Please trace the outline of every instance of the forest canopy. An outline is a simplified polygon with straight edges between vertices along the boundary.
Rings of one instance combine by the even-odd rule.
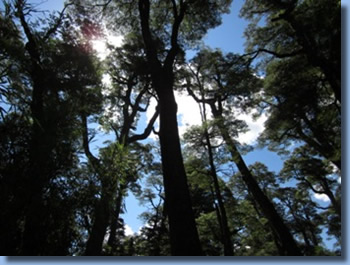
[[[204,41],[209,31],[221,25],[223,16],[230,13],[233,4],[231,0],[90,0],[66,1],[62,10],[45,12],[39,4],[29,0],[3,0],[0,6],[0,253],[7,256],[286,256],[341,256],[341,244],[341,4],[340,0],[245,0],[239,14],[246,20],[244,53],[239,54],[207,46]],[[145,210],[139,217],[145,224],[135,233],[127,233],[127,224],[123,218],[128,208],[126,197],[132,193]],[[249,121],[264,120],[258,139],[243,141],[242,136],[254,130]],[[283,162],[282,170],[274,171],[262,156],[271,152]],[[246,154],[256,152],[258,157],[254,163],[247,163]],[[179,115],[180,99],[191,105]],[[183,127],[196,112],[199,120]]]

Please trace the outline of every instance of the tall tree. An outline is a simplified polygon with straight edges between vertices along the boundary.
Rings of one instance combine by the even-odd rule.
[[[325,79],[329,84],[334,96],[339,103],[341,102],[341,71],[339,71],[341,64],[341,0],[332,1],[324,0],[320,1],[312,0],[305,0],[301,1],[293,0],[286,1],[278,0],[268,0],[262,1],[251,0],[246,1],[241,11],[241,15],[252,21],[246,31],[246,35],[248,40],[248,51],[264,52],[280,59],[297,56],[301,56],[305,58],[310,65],[319,69],[323,74]],[[260,22],[264,16],[264,24]]]
[[[210,106],[212,114],[216,121],[216,125],[220,131],[222,137],[225,142],[234,162],[241,173],[243,179],[254,198],[261,208],[263,213],[269,221],[272,228],[277,238],[278,245],[281,255],[301,255],[300,251],[291,233],[272,203],[259,186],[255,178],[244,161],[240,153],[236,143],[233,139],[228,128],[232,127],[227,124],[228,119],[224,117],[224,108],[225,100],[229,99],[233,106],[243,106],[244,98],[249,104],[249,99],[252,95],[258,84],[258,78],[254,76],[244,59],[230,54],[225,57],[218,51],[214,52],[204,51],[192,61],[191,67],[196,90],[202,91],[207,95],[205,99],[200,99],[192,89],[191,91],[191,85],[187,83],[187,90],[197,102],[203,102]],[[190,83],[190,77],[186,80]]]
[[[153,86],[159,98],[160,118],[160,128],[159,133],[164,179],[166,201],[165,201],[168,211],[170,230],[170,236],[172,251],[172,255],[201,255],[201,250],[191,205],[186,175],[183,163],[181,152],[176,114],[177,108],[173,90],[174,78],[174,66],[175,60],[182,48],[181,41],[194,41],[205,33],[208,28],[218,25],[220,21],[219,15],[227,10],[230,1],[207,1],[203,2],[197,1],[167,1],[161,12],[156,3],[152,3],[148,0],[139,0],[138,5],[141,29],[151,75]],[[166,34],[167,39],[160,39],[161,35],[156,36],[157,29],[153,27],[152,19],[150,19],[151,14],[158,23],[165,15],[170,16],[165,22],[160,30]],[[169,50],[164,54],[164,60],[160,59],[162,46]],[[163,42],[160,46],[158,43],[159,39]]]
[[[141,112],[146,112],[149,105],[151,95],[149,94],[150,86],[149,73],[142,68],[145,63],[142,55],[133,52],[139,51],[135,39],[129,38],[123,47],[114,50],[109,62],[109,73],[112,77],[111,89],[106,88],[108,92],[107,99],[104,104],[114,110],[113,117],[118,116],[120,119],[114,120],[109,118],[107,112],[105,117],[101,117],[101,123],[106,129],[115,131],[116,137],[116,143],[109,145],[110,150],[105,149],[101,154],[104,157],[98,158],[90,152],[87,122],[87,115],[82,111],[81,116],[82,122],[84,151],[95,171],[101,177],[101,198],[99,202],[96,206],[96,214],[94,224],[88,240],[85,255],[100,255],[102,250],[103,241],[105,237],[108,225],[111,224],[111,228],[109,240],[109,244],[113,245],[117,223],[118,223],[122,200],[130,181],[136,178],[138,166],[132,170],[130,156],[128,154],[128,146],[135,143],[136,141],[146,139],[151,132],[155,121],[158,116],[158,109],[156,109],[152,118],[142,134],[136,134],[131,131],[136,129],[138,118]],[[113,198],[117,196],[116,200]]]
[[[140,0],[131,2],[127,1],[119,1],[115,3],[108,2],[102,9],[115,20],[115,27],[123,28],[123,32],[137,32],[141,34],[147,59],[148,69],[150,70],[152,85],[159,99],[160,129],[159,133],[164,179],[166,201],[165,201],[168,212],[170,228],[170,237],[173,255],[201,255],[201,250],[192,209],[185,171],[181,152],[176,113],[177,109],[173,90],[174,80],[174,67],[177,60],[186,48],[196,43],[204,36],[208,29],[221,24],[221,14],[228,11],[230,0],[212,1],[185,1],[181,0],[159,1]]]
[[[207,153],[207,159],[209,166],[209,170],[213,185],[214,189],[215,199],[213,203],[217,202],[217,214],[218,222],[220,226],[221,236],[224,247],[224,255],[229,256],[233,256],[233,244],[231,238],[231,233],[228,224],[228,219],[224,203],[221,189],[219,183],[220,179],[217,173],[217,168],[214,159],[215,159],[214,154],[215,151],[212,143],[215,136],[212,132],[210,136],[209,130],[214,126],[210,126],[207,116],[205,103],[199,105],[201,110],[202,122],[203,124],[201,128],[196,128],[194,127],[192,131],[186,132],[184,138],[189,145],[197,152],[203,152]],[[194,135],[188,135],[192,133]],[[191,138],[192,142],[189,141]]]
[[[69,203],[72,194],[68,191],[62,192],[62,182],[69,182],[74,175],[74,170],[78,162],[76,145],[77,141],[75,126],[77,121],[77,109],[71,96],[84,89],[87,85],[93,86],[98,82],[96,76],[96,65],[92,62],[87,50],[75,43],[63,41],[64,33],[68,33],[68,28],[64,26],[67,21],[65,10],[47,20],[41,20],[43,27],[37,27],[29,20],[34,8],[24,1],[19,0],[12,3],[4,2],[6,12],[10,13],[8,18],[13,20],[12,26],[16,26],[17,40],[12,47],[4,46],[6,52],[15,63],[12,70],[16,69],[16,74],[8,72],[6,85],[19,93],[12,93],[18,98],[14,101],[10,101],[10,105],[15,104],[15,112],[19,110],[28,122],[28,135],[24,168],[13,178],[10,173],[4,179],[15,179],[18,187],[12,187],[13,194],[9,204],[11,211],[17,212],[15,219],[11,221],[18,226],[10,231],[17,233],[13,240],[19,239],[15,246],[8,244],[11,248],[12,253],[26,255],[41,255],[59,253],[68,253],[70,245],[72,241],[74,217],[73,208],[66,208],[67,217],[60,225],[53,222],[56,214],[63,211],[62,207],[65,203]],[[16,34],[8,35],[13,38]],[[53,249],[53,242],[57,248]],[[75,203],[70,206],[75,207]]]
[[[329,92],[327,92],[327,85],[323,82],[319,72],[315,68],[311,68],[300,58],[295,57],[281,61],[272,62],[267,66],[266,77],[264,80],[264,91],[262,94],[261,106],[266,108],[269,115],[268,121],[266,123],[266,129],[261,137],[261,142],[268,145],[273,150],[285,149],[293,142],[299,142],[304,143],[314,152],[330,161],[340,170],[341,166],[341,118],[339,106],[329,96]],[[291,71],[295,74],[290,75]]]
[[[247,51],[257,55],[262,52],[265,59],[263,71],[267,74],[264,83],[264,93],[262,93],[262,101],[269,114],[265,132],[261,140],[272,149],[284,149],[293,141],[302,142],[341,169],[341,112],[340,107],[341,97],[340,66],[341,61],[340,42],[341,37],[340,18],[340,1],[282,1],[278,0],[256,1],[247,1],[241,11],[241,15],[252,21],[246,31],[247,41]],[[264,23],[259,23],[265,16]]]

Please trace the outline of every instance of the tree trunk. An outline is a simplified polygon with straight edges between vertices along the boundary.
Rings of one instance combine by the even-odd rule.
[[[211,106],[214,118],[218,119],[218,126],[223,138],[227,145],[231,154],[233,160],[237,166],[239,170],[242,175],[243,180],[247,186],[249,191],[253,196],[255,201],[259,204],[265,217],[269,220],[270,225],[277,237],[279,244],[282,249],[283,255],[295,256],[302,255],[294,239],[289,230],[279,215],[271,202],[261,189],[255,179],[246,165],[244,161],[231,138],[227,130],[222,123],[222,115],[215,110],[215,106]]]
[[[224,256],[233,256],[234,254],[233,246],[231,238],[231,234],[228,225],[227,215],[220,189],[218,178],[216,171],[216,167],[214,163],[214,159],[209,135],[207,125],[206,112],[205,103],[203,103],[202,116],[202,121],[205,127],[205,138],[208,151],[210,170],[213,181],[215,192],[216,200],[217,198],[220,214],[218,220],[222,229],[222,239],[224,247]]]
[[[152,76],[156,81],[154,83],[159,98],[160,114],[160,128],[159,132],[160,142],[165,193],[165,202],[169,220],[171,251],[172,255],[179,255],[183,256],[192,255],[202,255],[200,244],[190,197],[189,189],[188,185],[182,157],[180,143],[177,120],[177,106],[175,99],[172,85],[172,81],[164,80],[164,75],[160,72],[158,73],[164,81],[159,82],[159,77]]]
[[[86,257],[87,256],[94,256],[101,255],[103,244],[104,239],[109,222],[110,212],[109,203],[110,205],[110,198],[102,197],[98,203],[96,208],[95,209],[95,218],[90,236],[88,240],[85,252]]]
[[[163,63],[159,60],[158,55],[157,44],[153,37],[150,22],[150,0],[139,0],[138,2],[142,37],[145,47],[148,65],[151,73],[152,84],[155,89],[159,99],[160,127],[159,134],[161,151],[163,175],[165,191],[165,207],[166,205],[169,221],[171,251],[172,255],[202,255],[200,244],[190,197],[189,189],[182,156],[177,121],[177,103],[176,105],[173,89],[173,65],[180,48],[177,42],[180,25],[184,17],[184,3],[180,1],[182,6],[179,14],[174,14],[174,21],[171,32],[171,47]]]
[[[222,235],[224,247],[224,255],[227,256],[232,256],[234,255],[233,246],[231,239],[231,234],[228,225],[228,223],[226,211],[220,189],[218,179],[218,177],[216,173],[216,169],[214,164],[213,161],[212,153],[210,148],[209,146],[208,152],[210,149],[210,156],[209,154],[210,159],[211,173],[213,179],[216,198],[217,198],[221,218],[217,221],[221,222],[222,226]]]
[[[322,178],[321,180],[320,178],[321,184],[321,185],[323,188],[326,195],[328,196],[335,211],[338,215],[341,220],[341,206],[337,199],[335,197],[331,189],[328,184],[328,182],[326,178]]]
[[[125,185],[121,185],[119,189],[118,197],[117,197],[115,205],[115,209],[111,217],[110,233],[107,244],[113,249],[116,248],[117,244],[117,236],[116,232],[118,228],[118,224],[120,212],[122,204],[124,191],[126,189]]]
[[[32,72],[33,83],[33,87],[31,109],[31,114],[34,122],[32,126],[31,139],[29,149],[29,167],[27,175],[24,178],[22,185],[23,194],[17,195],[23,200],[25,221],[23,236],[23,240],[21,248],[21,255],[46,255],[43,250],[47,243],[47,237],[48,233],[46,225],[47,215],[45,212],[45,205],[43,201],[44,188],[49,182],[55,169],[52,163],[52,151],[54,148],[56,136],[55,121],[52,122],[53,117],[46,117],[43,101],[44,94],[44,90],[47,86],[40,67],[35,65]]]

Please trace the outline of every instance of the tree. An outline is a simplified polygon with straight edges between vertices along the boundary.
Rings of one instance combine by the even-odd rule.
[[[341,78],[340,74],[341,54],[341,1],[329,1],[325,0],[319,1],[300,1],[292,0],[288,1],[276,0],[257,1],[253,0],[248,0],[245,4],[241,11],[241,15],[253,22],[248,27],[245,34],[248,40],[248,50],[266,53],[280,59],[292,57],[302,57],[307,61],[309,65],[318,69],[323,73],[324,78],[329,85],[336,100],[341,103]],[[259,23],[263,17],[266,18],[264,23]]]
[[[261,138],[261,142],[268,145],[271,150],[284,150],[293,142],[304,142],[308,147],[334,164],[341,170],[341,114],[340,107],[341,97],[340,74],[338,70],[340,65],[340,1],[281,1],[247,1],[241,11],[241,15],[253,21],[246,31],[248,40],[247,51],[256,56],[262,52],[266,61],[262,64],[266,73],[260,105],[267,110],[269,118],[266,124],[266,130]],[[266,16],[266,23],[258,24],[263,16]],[[332,38],[328,37],[331,31]]]
[[[293,142],[303,142],[312,150],[330,161],[341,170],[341,120],[340,111],[336,103],[330,98],[325,85],[319,72],[313,68],[308,67],[302,59],[298,58],[292,58],[281,61],[271,62],[267,68],[267,75],[264,81],[264,91],[262,98],[262,105],[267,108],[269,115],[265,131],[261,137],[261,142],[268,145],[273,150],[285,149]],[[295,75],[289,75],[292,71]]]
[[[328,165],[327,162],[317,158],[313,156],[313,154],[308,153],[309,150],[303,146],[295,149],[290,159],[285,162],[281,175],[287,179],[293,178],[299,181],[306,187],[316,194],[326,194],[331,202],[334,209],[338,216],[341,218],[341,207],[340,203],[333,192],[338,188],[339,184],[335,178],[334,180],[334,168]]]
[[[155,256],[166,256],[170,255],[169,226],[167,219],[167,210],[164,203],[164,186],[162,180],[161,163],[154,163],[150,168],[150,173],[146,180],[145,188],[141,191],[138,197],[142,205],[148,205],[149,210],[141,214],[140,217],[144,220],[145,224],[141,229],[139,234],[136,238],[137,246],[137,255]]]
[[[301,254],[293,237],[272,203],[259,186],[255,178],[244,161],[228,129],[233,126],[228,126],[227,121],[224,116],[224,104],[226,99],[230,99],[234,106],[244,107],[244,97],[249,103],[249,99],[252,95],[258,83],[258,78],[253,75],[244,58],[235,56],[231,54],[224,56],[219,52],[204,51],[200,54],[192,61],[192,74],[195,81],[194,88],[201,93],[205,93],[206,97],[203,99],[199,98],[191,88],[191,80],[187,77],[187,88],[188,92],[196,101],[205,103],[210,106],[212,114],[215,119],[217,128],[220,130],[221,136],[225,142],[234,162],[242,174],[242,178],[246,184],[248,189],[252,194],[268,220],[277,238],[279,248],[281,255],[299,255]]]
[[[229,229],[228,223],[228,219],[219,184],[219,178],[217,174],[217,170],[214,159],[214,149],[212,143],[213,132],[210,136],[209,131],[210,128],[206,116],[207,116],[205,103],[200,106],[203,126],[200,128],[193,128],[192,131],[185,133],[188,134],[183,137],[186,139],[191,139],[196,141],[194,142],[187,141],[191,145],[192,149],[198,151],[200,150],[207,153],[207,158],[209,166],[209,173],[211,176],[214,188],[215,194],[215,199],[214,204],[217,200],[217,215],[219,226],[220,224],[221,237],[224,247],[224,255],[229,256],[233,256],[233,246],[231,238],[231,233]],[[189,136],[191,133],[194,135]]]
[[[170,227],[170,237],[173,255],[200,255],[201,251],[192,210],[185,171],[181,151],[176,116],[177,108],[174,96],[174,65],[184,49],[200,40],[207,30],[220,24],[220,15],[227,11],[231,1],[227,0],[217,1],[165,1],[152,2],[148,0],[132,1],[124,1],[110,4],[110,0],[103,8],[108,15],[112,17],[117,25],[125,31],[141,33],[147,60],[147,64],[150,71],[152,84],[159,100],[160,126],[159,134],[162,157],[165,191]],[[118,12],[112,7],[117,7]]]
[[[136,135],[130,132],[136,128],[139,112],[145,112],[149,105],[149,95],[146,94],[150,88],[150,83],[147,71],[143,70],[142,66],[144,62],[141,54],[137,56],[132,52],[136,49],[132,39],[121,48],[118,48],[114,51],[113,60],[109,62],[109,73],[113,77],[112,88],[108,95],[109,102],[105,100],[105,104],[112,108],[114,112],[117,112],[120,118],[114,121],[107,116],[101,118],[101,122],[105,129],[114,131],[116,135],[116,144],[109,144],[109,149],[102,150],[101,158],[95,157],[91,152],[89,146],[89,137],[87,125],[87,115],[84,110],[81,113],[83,136],[83,144],[85,153],[96,173],[100,176],[101,182],[101,198],[99,202],[96,206],[96,212],[95,221],[87,244],[86,255],[100,255],[102,250],[103,241],[109,224],[111,224],[111,229],[108,242],[111,247],[114,246],[116,226],[118,222],[122,199],[122,197],[132,179],[137,179],[137,170],[132,170],[131,163],[128,152],[128,146],[139,140],[146,139],[150,133],[154,123],[159,114],[157,109],[153,116],[143,134]],[[118,196],[116,201],[113,199],[118,191]],[[111,209],[115,203],[115,212]],[[145,105],[144,109],[141,105]]]
[[[233,173],[229,180],[227,185],[232,193],[237,199],[238,203],[237,203],[234,215],[237,224],[235,228],[237,231],[237,236],[235,250],[236,255],[249,256],[273,256],[280,255],[277,239],[272,230],[268,220],[263,213],[253,195],[247,190],[246,185],[242,179],[240,171]],[[253,173],[260,185],[265,184],[263,187],[267,188],[269,192],[269,199],[275,198],[271,196],[276,179],[269,177],[272,173],[265,170],[264,165],[257,163],[248,167]],[[263,168],[262,173],[258,168]]]
[[[101,1],[79,0],[66,4],[61,12],[40,11],[39,7],[26,0],[3,0],[0,9],[0,246],[2,255],[148,255],[234,255],[238,256],[289,255],[339,255],[341,251],[341,104],[339,67],[340,61],[340,1],[312,0],[247,0],[241,13],[252,21],[246,32],[248,36],[247,54],[239,55],[204,48],[201,42],[208,30],[220,24],[222,14],[228,12],[232,0],[173,0],[161,1],[139,0]],[[283,155],[284,167],[277,175],[262,163],[246,164],[243,156],[254,147],[237,142],[241,134],[248,131],[248,124],[236,115],[266,116],[265,130],[257,142]],[[180,142],[175,94],[187,92],[199,105],[202,122],[186,132]],[[124,199],[131,191],[147,209],[141,216],[145,224],[137,233],[128,236],[122,214],[128,207]],[[100,60],[94,45],[106,37],[107,59]],[[122,44],[114,47],[107,38],[113,34],[124,35]],[[325,235],[337,240],[332,252],[325,247]],[[185,52],[203,47],[192,60],[187,61]],[[148,137],[152,131],[160,141],[154,144]],[[153,127],[159,115],[160,126],[158,133]],[[141,127],[151,112],[152,117]],[[106,134],[109,140],[100,143]],[[155,100],[157,108],[150,109]]]
[[[277,192],[279,200],[285,205],[288,210],[288,220],[291,226],[296,233],[300,235],[304,242],[304,251],[305,255],[314,255],[321,254],[317,251],[322,251],[321,245],[319,247],[321,229],[319,228],[322,222],[322,218],[318,215],[317,210],[314,203],[309,198],[309,194],[299,187],[299,189],[291,188],[280,188]]]
[[[88,86],[96,85],[97,81],[96,66],[89,55],[87,50],[77,44],[63,39],[69,32],[68,20],[65,14],[65,9],[57,15],[53,15],[50,19],[42,20],[43,28],[36,27],[29,18],[33,11],[32,7],[25,2],[20,0],[13,3],[5,2],[4,6],[7,14],[6,21],[14,29],[11,34],[7,34],[5,41],[13,41],[13,46],[5,45],[2,51],[14,64],[10,71],[6,71],[6,81],[4,85],[10,93],[5,93],[9,104],[6,120],[11,116],[20,114],[25,120],[27,125],[21,124],[13,125],[27,128],[24,153],[25,157],[23,167],[20,172],[10,171],[11,165],[5,166],[3,180],[13,182],[16,186],[6,186],[5,189],[11,190],[12,194],[5,200],[7,209],[12,209],[7,214],[14,218],[5,221],[13,222],[16,227],[11,226],[11,230],[6,231],[7,224],[1,227],[1,231],[10,242],[4,241],[5,250],[16,255],[49,255],[55,253],[65,254],[69,252],[75,227],[74,211],[77,205],[71,201],[73,194],[68,191],[63,191],[63,186],[74,188],[71,181],[74,176],[78,161],[77,152],[77,106],[73,100],[75,93],[79,93]],[[65,210],[67,217],[58,224],[52,221]],[[17,149],[18,144],[14,144],[8,151]],[[63,205],[71,205],[63,209]]]
[[[149,66],[151,70],[151,75],[153,86],[159,98],[160,116],[160,128],[159,132],[162,160],[166,201],[166,206],[168,211],[170,230],[170,237],[173,255],[201,255],[201,250],[191,207],[185,171],[183,164],[180,146],[176,116],[177,108],[173,92],[174,72],[173,66],[177,55],[181,50],[179,39],[183,41],[194,41],[198,38],[196,35],[202,36],[209,28],[219,24],[219,13],[227,11],[230,1],[221,1],[220,3],[208,1],[204,2],[194,1],[172,1],[164,10],[172,10],[171,14],[171,19],[166,21],[162,31],[168,31],[166,26],[170,26],[171,35],[167,39],[163,40],[163,45],[169,49],[165,56],[164,61],[159,59],[160,51],[157,44],[157,40],[160,36],[153,36],[152,24],[150,22],[150,15],[151,7],[156,7],[147,0],[140,0],[138,3],[141,29]],[[157,19],[165,15],[159,12],[155,17]],[[155,15],[159,9],[152,9]],[[186,26],[191,28],[187,31],[185,31]],[[194,35],[189,38],[189,33]]]
[[[200,238],[204,254],[212,256],[225,255],[233,255],[233,232],[236,228],[232,223],[234,219],[234,214],[231,214],[231,209],[235,207],[235,201],[231,193],[226,193],[227,188],[225,183],[219,175],[219,171],[224,163],[225,159],[215,147],[212,151],[213,155],[213,163],[215,160],[215,176],[213,176],[213,168],[208,162],[209,154],[206,146],[206,142],[203,133],[203,128],[193,127],[186,132],[184,136],[186,145],[185,152],[185,166],[189,179],[189,183],[194,210]]]

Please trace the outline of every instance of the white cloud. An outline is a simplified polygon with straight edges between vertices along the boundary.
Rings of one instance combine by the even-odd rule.
[[[237,118],[246,122],[248,126],[249,130],[245,133],[240,133],[237,139],[240,143],[245,144],[251,144],[256,141],[259,135],[263,132],[265,128],[264,124],[267,119],[267,118],[266,114],[262,114],[258,119],[254,120],[252,116],[253,115],[245,114],[241,114],[237,116]]]
[[[134,231],[132,229],[129,225],[125,224],[124,226],[125,234],[126,236],[130,236],[134,235]]]
[[[325,194],[323,194],[315,193],[314,195],[315,199],[325,202],[329,202],[330,201],[329,197]]]
[[[180,138],[181,137],[182,137],[185,132],[190,126],[195,125],[200,125],[201,123],[201,117],[198,104],[192,97],[186,94],[181,94],[175,91],[175,98],[177,103],[178,109],[178,113],[177,111]]]
[[[339,178],[337,180],[340,185],[341,183],[341,177],[337,177]]]
[[[174,93],[178,109],[177,114],[179,133],[181,138],[187,128],[193,125],[201,125],[201,118],[198,105],[194,99],[190,96],[186,94],[181,94],[175,91]],[[155,108],[157,103],[155,99],[151,98],[150,104],[146,113],[146,119],[148,123],[154,113]],[[156,122],[154,126],[157,132],[159,128],[159,117]],[[154,140],[157,139],[152,131],[150,138]]]
[[[150,103],[147,109],[146,114],[146,125],[148,124],[154,114],[157,103],[156,99],[152,97],[150,101]],[[159,129],[159,115],[156,121],[155,120],[154,127],[157,132]],[[158,139],[156,135],[152,131],[150,135],[149,134],[149,138],[153,140],[157,140]]]
[[[201,117],[198,104],[192,97],[186,94],[181,94],[175,91],[175,97],[178,108],[178,112],[177,112],[179,132],[181,138],[185,132],[190,126],[195,125],[201,125]],[[258,119],[254,120],[251,114],[237,114],[237,119],[241,119],[247,123],[249,131],[245,133],[240,133],[237,139],[240,143],[251,144],[255,141],[259,135],[263,132],[265,128],[264,124],[267,119],[267,115],[265,114],[261,115]],[[156,100],[152,99],[149,107],[146,114],[147,122],[151,119],[156,105]],[[211,112],[209,106],[207,106],[207,114],[209,119],[212,118]],[[153,133],[149,137],[153,139],[157,139]],[[158,119],[155,127],[159,127]]]

